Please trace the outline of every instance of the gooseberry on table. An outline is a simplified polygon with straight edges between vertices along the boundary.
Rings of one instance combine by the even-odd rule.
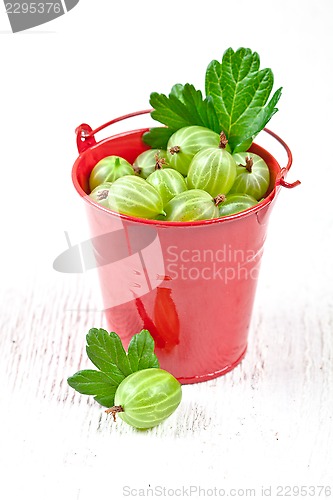
[[[180,404],[182,396],[181,384],[168,372],[159,368],[147,368],[133,373],[126,377],[119,385],[115,393],[114,406],[105,411],[112,414],[114,418],[117,415],[128,424],[138,429],[149,429],[161,423],[173,413]]]
[[[119,336],[114,331],[108,332],[102,328],[91,328],[86,336],[87,340],[86,353],[97,369],[86,369],[80,370],[67,379],[69,386],[82,394],[94,396],[95,401],[107,408],[106,413],[111,413],[115,421],[117,413],[123,421],[139,429],[148,429],[157,425],[170,416],[176,409],[181,402],[182,394],[181,384],[172,374],[161,368],[155,352],[155,341],[148,330],[142,330],[131,338],[126,352]]]

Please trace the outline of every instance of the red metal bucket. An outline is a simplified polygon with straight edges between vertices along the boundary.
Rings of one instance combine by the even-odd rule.
[[[86,123],[77,128],[77,146],[80,154],[73,167],[72,179],[77,192],[84,199],[90,226],[92,247],[98,271],[108,327],[119,335],[126,347],[132,335],[144,328],[149,330],[154,339],[161,367],[169,371],[183,384],[204,381],[221,375],[233,369],[245,355],[254,298],[269,216],[281,186],[293,187],[299,183],[288,184],[284,179],[292,163],[292,156],[289,148],[277,135],[266,129],[286,150],[288,158],[287,166],[282,169],[271,154],[258,145],[252,144],[251,151],[260,155],[268,164],[271,174],[271,182],[267,196],[257,205],[241,213],[213,220],[190,222],[166,222],[129,217],[112,212],[95,203],[89,196],[88,180],[91,170],[98,161],[107,155],[119,155],[131,162],[147,147],[142,141],[142,136],[147,128],[127,132],[110,137],[97,143],[94,136],[101,129],[118,121],[149,112],[150,110],[130,114],[113,120],[93,131]]]

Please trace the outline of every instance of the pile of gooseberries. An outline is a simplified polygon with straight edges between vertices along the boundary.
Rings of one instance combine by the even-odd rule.
[[[158,149],[150,149],[141,153],[132,164],[118,156],[105,157],[94,166],[89,178],[90,196],[94,201],[111,210],[129,216],[167,221],[192,221],[213,219],[237,213],[252,207],[264,198],[270,183],[270,174],[268,166],[259,155],[248,152],[231,153],[225,133],[218,134],[207,128],[199,126],[187,126],[176,131],[169,139],[166,150]]]

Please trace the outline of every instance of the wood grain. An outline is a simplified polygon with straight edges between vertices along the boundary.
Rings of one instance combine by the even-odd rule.
[[[7,499],[17,499],[29,492],[36,498],[88,499],[92,494],[105,494],[112,476],[113,490],[120,497],[125,484],[135,488],[162,485],[174,488],[178,485],[225,486],[260,489],[262,485],[330,484],[333,465],[332,447],[333,443],[332,418],[333,399],[332,338],[332,304],[329,299],[318,304],[302,294],[293,300],[268,286],[263,265],[263,284],[259,288],[255,306],[247,355],[241,364],[228,374],[212,381],[183,387],[183,400],[178,410],[167,422],[147,432],[138,432],[119,420],[115,423],[92,398],[81,396],[68,387],[65,379],[77,370],[91,366],[85,352],[85,335],[91,326],[105,326],[103,313],[93,306],[95,301],[88,283],[82,277],[44,282],[36,279],[21,289],[9,288],[2,290],[1,301],[0,373],[1,394],[0,425],[1,451],[0,470],[6,471],[1,481],[11,489]]]

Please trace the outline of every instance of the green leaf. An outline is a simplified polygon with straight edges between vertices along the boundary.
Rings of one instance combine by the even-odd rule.
[[[184,85],[183,85],[179,83],[173,86],[170,93],[171,94],[178,98],[180,101],[184,103],[183,94]]]
[[[113,332],[108,333],[106,330],[93,328],[89,330],[89,332],[86,337],[87,343],[86,351],[89,358],[98,369],[110,375],[116,382],[120,383],[125,377],[131,373],[131,370],[127,356],[119,336]]]
[[[151,113],[152,118],[167,126],[168,133],[163,127],[153,129],[144,135],[144,141],[152,147],[157,147],[166,148],[167,141],[173,132],[183,127],[193,125],[197,125],[209,128],[219,133],[220,127],[217,115],[214,108],[213,102],[210,97],[203,99],[201,90],[196,90],[194,86],[188,83],[184,85],[178,84],[173,86],[169,96],[153,92],[150,97],[150,104],[154,109]]]
[[[196,90],[193,85],[186,84],[183,89],[183,95],[184,105],[187,106],[190,125],[200,125],[211,129],[218,133],[222,132],[221,131],[219,121],[215,111],[213,103],[211,98],[209,97],[204,100],[203,99],[201,90]]]
[[[184,85],[178,83],[172,87],[169,96],[153,92],[150,97],[150,104],[154,108],[151,114],[152,118],[167,126],[153,128],[143,136],[144,142],[152,147],[165,149],[170,136],[176,131],[185,126],[196,125],[207,127],[218,133],[224,131],[228,139],[230,148],[234,152],[248,149],[256,135],[262,130],[277,111],[276,105],[281,95],[282,88],[277,89],[269,101],[274,81],[271,69],[260,70],[260,59],[258,54],[247,48],[240,48],[236,52],[230,47],[224,54],[221,63],[214,59],[208,66],[205,78],[205,84],[206,98],[203,98],[202,92],[188,83]]]
[[[154,351],[155,344],[153,339],[150,334],[147,330],[142,330],[141,332],[133,336],[130,343],[128,347],[128,358],[131,368],[132,372],[148,368],[159,368],[159,363]]]
[[[113,406],[114,406],[114,400],[117,387],[115,387],[114,390],[109,392],[109,393],[101,395],[97,395],[94,397],[95,401],[101,405],[106,407],[109,408]]]
[[[148,368],[158,368],[159,364],[156,356],[154,353],[154,341],[148,330],[143,330],[139,333],[133,336],[128,347],[128,355],[126,354],[119,336],[113,332],[108,333],[105,329],[92,328],[86,336],[87,344],[86,350],[89,358],[100,371],[94,370],[83,370],[76,373],[67,379],[68,384],[77,391],[83,394],[94,396],[96,401],[103,406],[109,407],[113,406],[115,393],[119,385],[127,376],[136,371]]]
[[[108,375],[102,372],[94,370],[82,370],[67,379],[68,384],[78,392],[82,394],[95,396],[99,398],[103,398],[108,397],[111,401],[114,397],[115,393],[118,386]]]
[[[168,141],[171,136],[174,132],[173,130],[166,127],[155,127],[144,133],[142,138],[144,142],[153,148],[158,149],[166,149]]]
[[[205,82],[206,94],[210,95],[218,118],[221,129],[226,133],[232,151],[240,150],[246,144],[248,148],[253,139],[265,126],[277,110],[276,105],[281,95],[281,88],[276,91],[271,100],[267,103],[272,90],[274,81],[272,71],[268,69],[259,70],[260,62],[259,55],[249,49],[241,48],[235,52],[230,48],[224,53],[221,64],[215,60],[210,63],[207,69]]]

